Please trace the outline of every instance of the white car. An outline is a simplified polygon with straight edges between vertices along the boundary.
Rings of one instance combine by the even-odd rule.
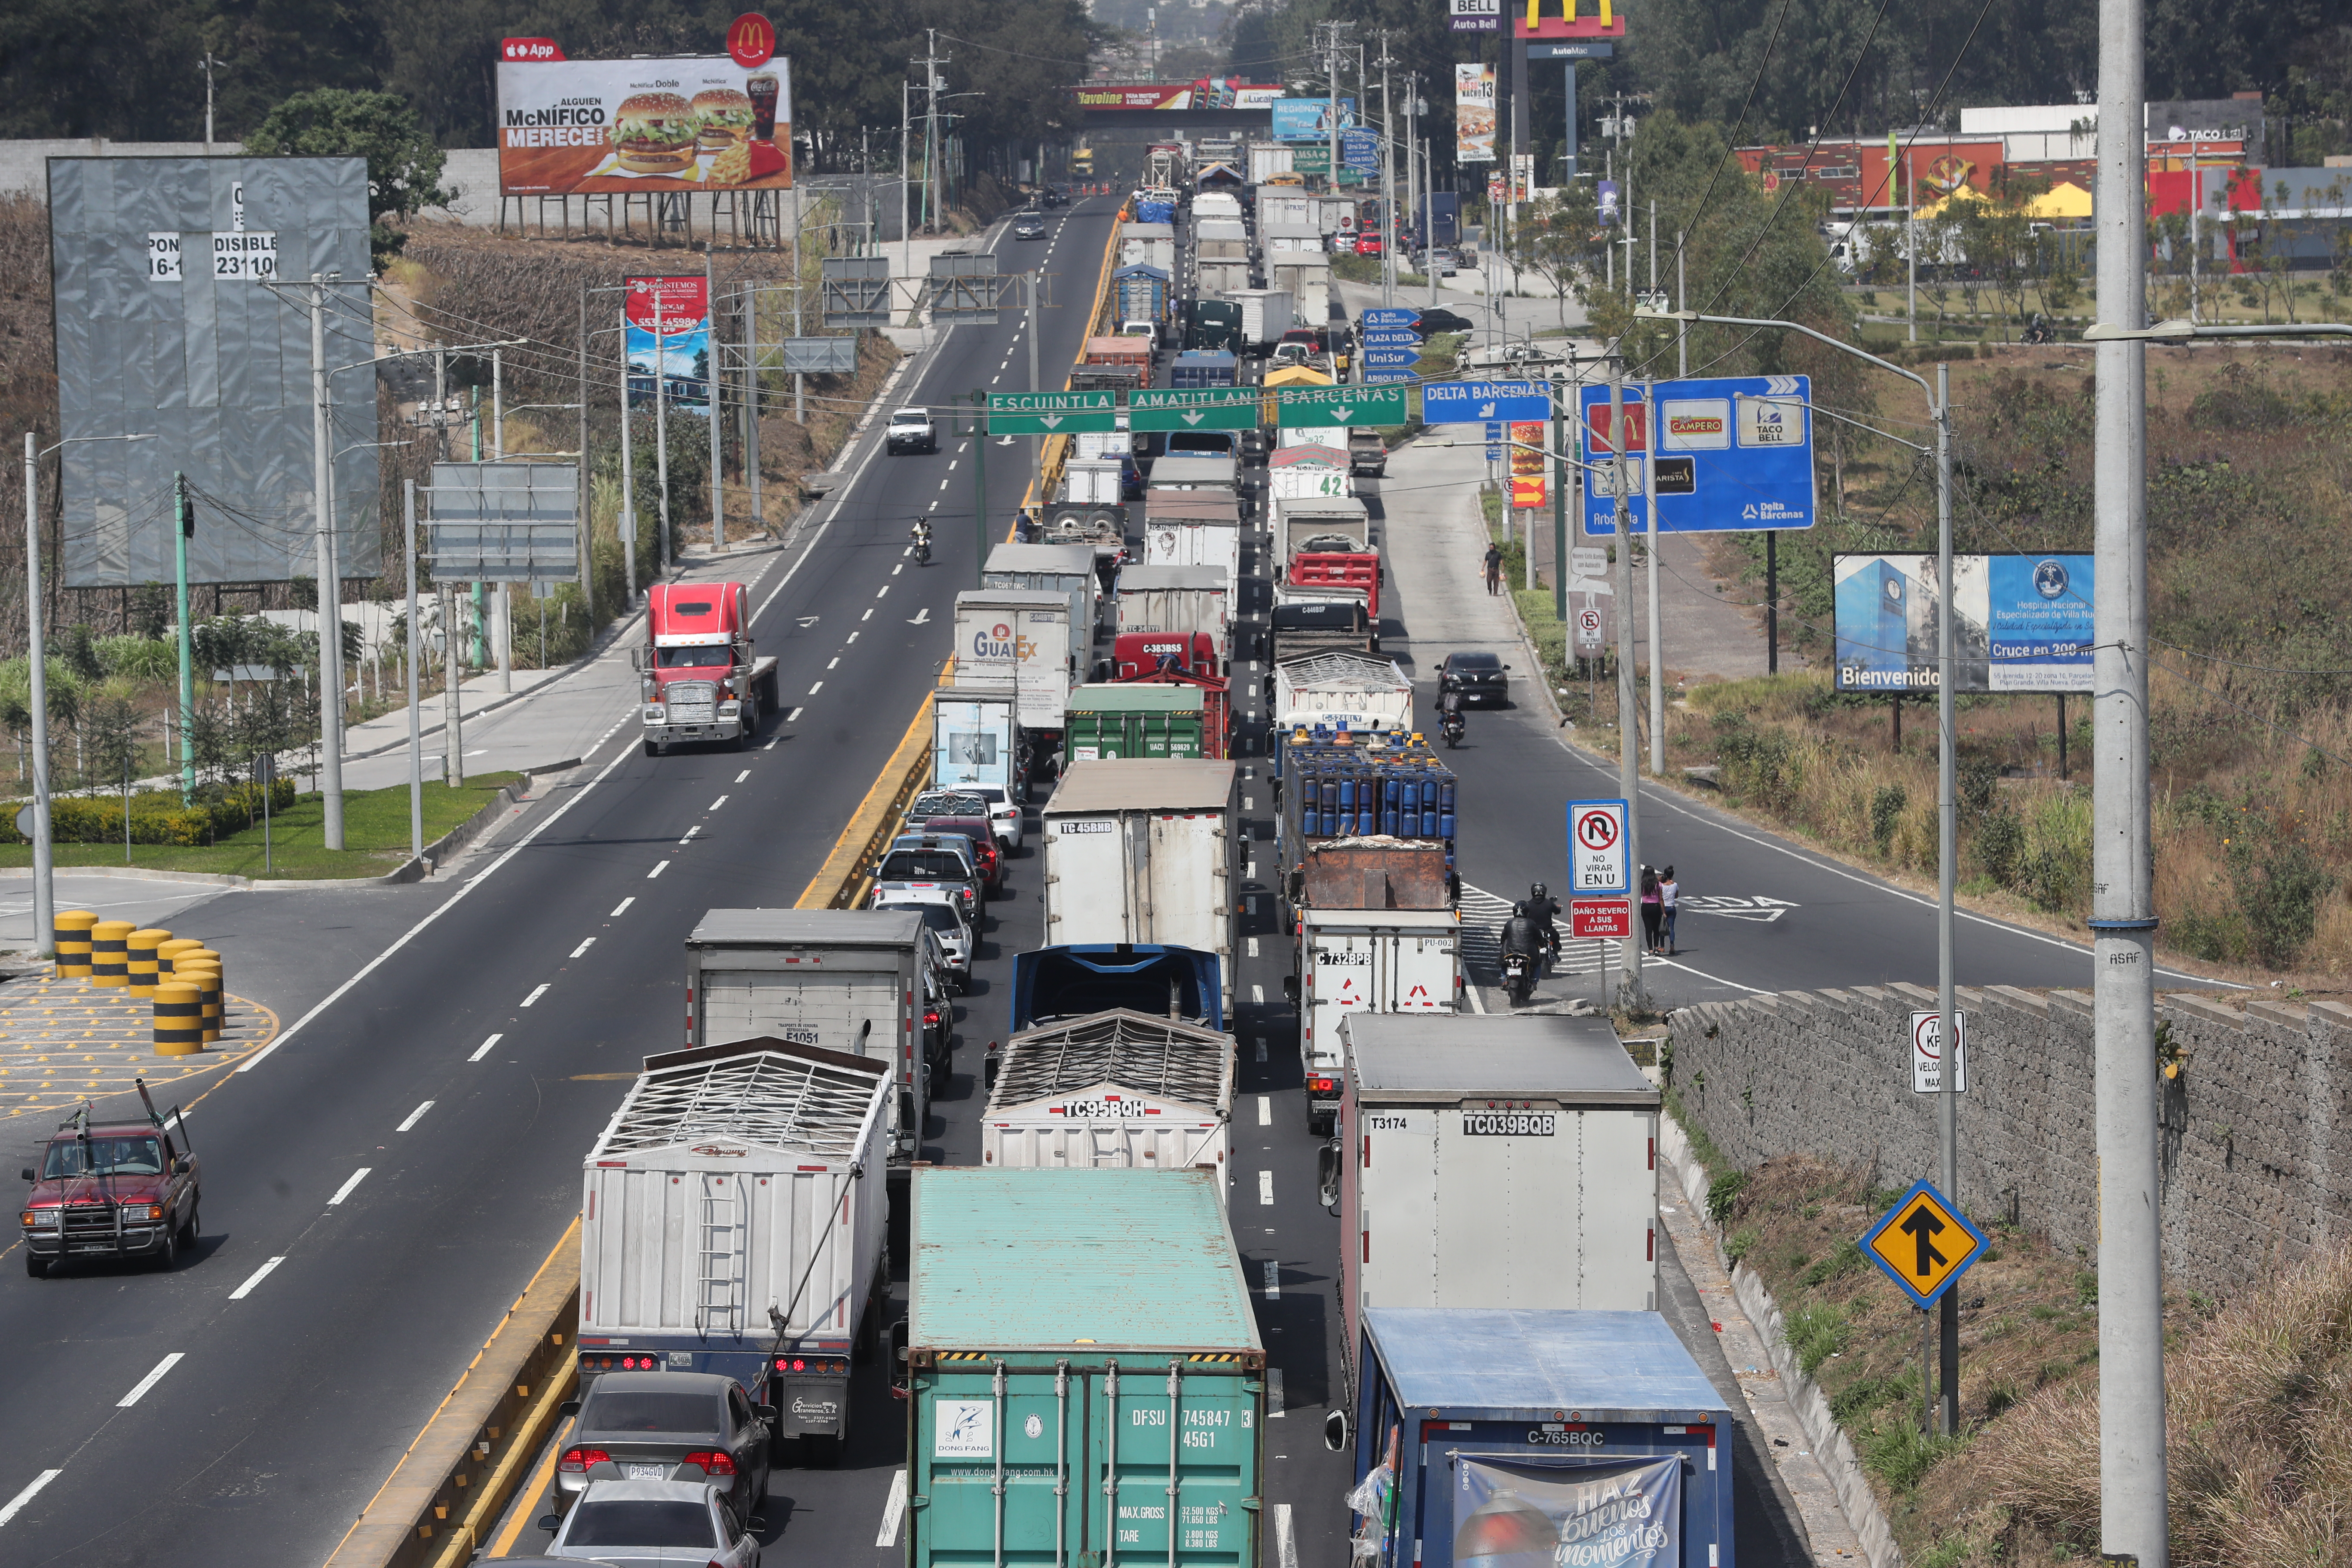
[[[958,991],[969,989],[974,940],[971,923],[966,920],[954,894],[947,889],[878,889],[870,902],[871,909],[904,909],[919,912],[943,952],[948,970]]]
[[[892,454],[905,451],[937,452],[939,448],[937,427],[927,410],[919,406],[895,411],[890,416],[886,430],[886,450]]]
[[[752,1531],[765,1527],[763,1521],[739,1521],[726,1506],[724,1489],[709,1483],[668,1480],[599,1480],[593,1482],[565,1516],[546,1515],[537,1522],[556,1534],[545,1554],[552,1558],[609,1564],[616,1568],[759,1568],[761,1553]]]
[[[1025,829],[1024,807],[1003,787],[987,785],[958,786],[960,793],[980,795],[988,805],[987,814],[1001,847],[1009,850],[1022,847]]]

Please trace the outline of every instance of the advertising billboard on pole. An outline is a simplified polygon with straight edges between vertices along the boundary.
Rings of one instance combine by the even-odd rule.
[[[1956,555],[1950,600],[1955,613],[1956,691],[2086,692],[2092,689],[2094,558],[2086,554]],[[1835,685],[1840,691],[1931,692],[1937,685],[1938,620],[1946,599],[1937,584],[1937,558],[1930,553],[1877,552],[1834,555]]]
[[[654,402],[657,357],[664,397],[670,408],[707,415],[710,370],[710,325],[707,279],[700,274],[677,276],[628,278],[624,298],[629,386],[633,406],[650,406]]]
[[[792,185],[790,61],[777,57],[749,69],[727,55],[573,62],[563,59],[502,59],[498,67],[499,188],[507,195],[788,189]]]
[[[1282,141],[1328,141],[1331,133],[1330,117],[1331,102],[1328,98],[1278,100],[1270,105],[1272,139]],[[1344,96],[1339,100],[1339,128],[1343,131],[1356,125],[1355,99]]]
[[[187,542],[191,582],[256,583],[316,575],[318,498],[309,279],[328,274],[325,331],[338,570],[350,578],[380,573],[377,384],[366,280],[371,275],[367,169],[361,158],[87,157],[47,161],[58,396],[61,423],[62,583],[68,587],[132,586],[174,580],[173,474],[184,474],[196,505],[196,531]],[[147,435],[137,443],[100,438]]]
[[[1490,65],[1455,64],[1456,163],[1494,163],[1496,104],[1495,70]]]

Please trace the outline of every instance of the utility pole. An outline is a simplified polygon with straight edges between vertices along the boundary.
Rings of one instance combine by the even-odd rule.
[[[1626,803],[1629,935],[1621,940],[1621,972],[1618,1005],[1629,1010],[1639,1009],[1643,998],[1640,932],[1639,745],[1633,622],[1632,529],[1629,500],[1630,479],[1624,449],[1625,412],[1621,341],[1610,353],[1610,473],[1614,499],[1615,593],[1618,654],[1618,713],[1620,727],[1620,787]]]
[[[1937,631],[1938,704],[1938,899],[1937,913],[1938,960],[1938,1048],[1942,1059],[1938,1100],[1941,1190],[1948,1202],[1958,1204],[1957,1105],[1958,1070],[1954,943],[1957,842],[1955,681],[1956,624],[1951,500],[1950,402],[1948,363],[1937,364],[1936,447],[1937,471],[1939,611]],[[1958,1291],[1947,1289],[1940,1299],[1940,1430],[1948,1436],[1958,1433],[1959,1338]]]
[[[193,649],[188,583],[187,544],[194,529],[193,507],[183,473],[175,473],[175,581],[179,676],[180,731],[184,802],[192,799],[195,785],[195,765],[188,720],[193,713]]]
[[[324,331],[326,274],[311,274],[311,354],[314,453],[314,504],[316,509],[321,762],[324,847],[337,852],[345,848],[341,774],[341,673],[340,620],[340,588],[330,493],[331,454]]]
[[[1382,306],[1392,306],[1395,302],[1395,249],[1393,140],[1391,111],[1389,29],[1380,29],[1381,54],[1376,63],[1380,70],[1382,110],[1381,131],[1382,226],[1384,242],[1382,247]]]
[[[579,400],[577,436],[578,461],[575,502],[578,511],[579,560],[588,627],[593,639],[595,626],[595,597],[593,556],[593,530],[591,521],[588,405],[590,391],[587,358],[588,339],[587,289],[583,282],[579,291],[576,342],[578,396]],[[622,345],[625,385],[625,340]]]
[[[1916,165],[1907,144],[1905,150],[1906,200],[1907,341],[1915,343],[1918,341],[1916,299],[1917,266],[1916,194]]]
[[[37,494],[38,453],[36,432],[26,431],[24,447],[24,478],[28,642],[28,699],[33,778],[34,942],[37,956],[55,957],[53,842],[51,834],[46,671]],[[184,610],[182,616],[182,637],[186,637]]]
[[[635,581],[637,529],[634,508],[633,448],[630,418],[631,397],[627,346],[628,321],[624,303],[620,324],[622,369],[619,425],[621,447],[622,496],[619,527],[624,557],[625,589],[621,610],[625,612],[633,607],[637,586]]]
[[[409,743],[412,859],[421,858],[424,846],[421,798],[422,791],[422,750],[418,658],[420,649],[415,535],[415,485],[413,479],[404,481],[404,510],[406,616],[406,685]]]
[[[743,299],[743,346],[744,357],[743,407],[744,422],[740,445],[741,463],[750,489],[751,528],[765,531],[765,522],[760,445],[759,286],[746,283]],[[798,231],[799,204],[795,198],[795,332],[798,329]]]
[[[719,329],[719,296],[715,278],[715,240],[706,242],[705,256],[706,268],[705,309],[706,373],[705,384],[709,440],[709,491],[714,555],[726,550],[722,468],[722,374],[723,338]]]
[[[667,574],[671,535],[666,426],[667,396],[666,333],[667,306],[666,291],[655,289],[655,396],[658,525],[657,553],[657,573]]]
[[[2095,1121],[2099,1210],[2100,1549],[2111,1557],[2127,1553],[2142,1568],[2168,1568],[2168,1474],[2153,956],[2155,931],[2148,786],[2145,346],[2139,341],[2101,341],[2095,348],[2095,563],[2093,905]],[[2103,0],[2101,6],[2096,206],[2096,300],[2103,322],[2137,330],[2146,323],[2144,0]]]
[[[1676,308],[1678,312],[1687,310],[1685,261],[1685,232],[1678,231],[1675,238]],[[1677,379],[1686,379],[1688,375],[1687,356],[1688,321],[1678,321],[1676,334],[1677,358]]]
[[[912,278],[911,247],[914,221],[908,206],[911,191],[911,166],[909,162],[910,85],[902,79],[902,110],[899,169],[899,201],[902,232],[902,275]]]
[[[1652,776],[1662,777],[1664,772],[1664,664],[1660,586],[1659,510],[1657,503],[1655,459],[1657,442],[1646,426],[1641,467],[1645,500],[1644,541],[1646,603],[1646,636],[1650,658],[1649,706]],[[1643,389],[1644,420],[1654,420],[1658,405],[1656,383],[1645,382]],[[1627,279],[1631,282],[1630,256]]]
[[[205,77],[205,151],[206,156],[213,156],[215,141],[215,72],[227,64],[214,57],[207,48],[199,66]]]

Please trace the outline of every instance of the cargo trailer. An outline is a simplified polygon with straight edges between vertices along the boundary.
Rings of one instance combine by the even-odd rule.
[[[1278,289],[1228,289],[1224,297],[1241,308],[1241,338],[1245,348],[1261,352],[1274,344],[1294,323],[1294,307],[1290,294]]]
[[[1360,1369],[1353,1412],[1355,1479],[1392,1459],[1393,1502],[1388,1517],[1364,1526],[1374,1551],[1356,1560],[1360,1568],[1496,1568],[1507,1563],[1657,1568],[1734,1568],[1734,1414],[1663,1316],[1651,1312],[1372,1307],[1350,1352]]]
[[[1297,912],[1298,976],[1286,978],[1285,986],[1296,1007],[1309,1129],[1328,1131],[1340,1105],[1344,1084],[1344,1024],[1366,1014],[1450,1015],[1461,1006],[1464,995],[1457,913],[1442,907],[1423,910],[1318,908]]]
[[[1327,652],[1282,660],[1274,666],[1271,723],[1276,731],[1323,729],[1360,733],[1407,735],[1413,731],[1412,683],[1394,660],[1349,652]]]
[[[1073,651],[1084,674],[1095,632],[1100,622],[1100,582],[1097,571],[1097,552],[1088,544],[1006,542],[996,543],[990,551],[982,570],[982,585],[984,590],[1024,590],[1063,594],[1067,599]]]
[[[1216,955],[1227,974],[1234,968],[1238,841],[1234,825],[1236,768],[1230,761],[1071,761],[1041,814],[1045,854],[1045,932],[1049,943],[1123,943],[1177,945]]]
[[[1023,801],[1026,789],[1022,776],[1017,689],[1011,682],[962,684],[939,689],[933,695],[933,747],[932,783],[934,786],[986,785],[1004,789],[1007,801]]]
[[[1089,643],[1077,641],[1071,631],[1069,593],[1024,590],[968,589],[958,593],[955,603],[954,653],[958,676],[996,683],[1011,680],[1018,690],[1018,721],[1024,729],[1057,734],[1063,728],[1066,697],[1090,651]]]
[[[1234,1040],[1227,1034],[1132,1011],[1114,1010],[1016,1034],[992,1061],[989,1099],[981,1119],[982,1164],[1013,1167],[1096,1166],[1175,1172],[1198,1165],[1223,1172],[1228,1159],[1235,1065]]]
[[[1068,701],[1065,747],[1070,762],[1131,760],[1199,760],[1217,755],[1209,733],[1206,694],[1199,688],[1161,684],[1109,682],[1075,688]]]
[[[1121,569],[1113,587],[1115,630],[1120,636],[1135,633],[1210,634],[1221,661],[1229,658],[1233,610],[1231,581],[1220,567],[1198,565],[1161,566],[1137,563]]]
[[[927,1168],[915,1180],[909,1315],[892,1339],[903,1342],[908,1435],[907,1568],[967,1568],[984,1563],[1031,1564],[1176,1563],[1183,1568],[1260,1568],[1265,1501],[1265,1352],[1225,1210],[1224,1177],[1210,1171]]]
[[[652,1056],[583,1162],[578,1360],[582,1387],[607,1371],[655,1369],[734,1376],[755,1403],[774,1405],[778,1436],[802,1438],[815,1462],[835,1461],[848,1433],[851,1362],[870,1360],[888,1286],[887,1165],[892,1100],[888,1063],[768,1037]]]

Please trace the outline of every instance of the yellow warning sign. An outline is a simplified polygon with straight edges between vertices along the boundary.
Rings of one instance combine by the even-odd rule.
[[[1982,1253],[1988,1241],[1931,1184],[1923,1180],[1916,1184],[1860,1240],[1864,1253],[1924,1310]]]

